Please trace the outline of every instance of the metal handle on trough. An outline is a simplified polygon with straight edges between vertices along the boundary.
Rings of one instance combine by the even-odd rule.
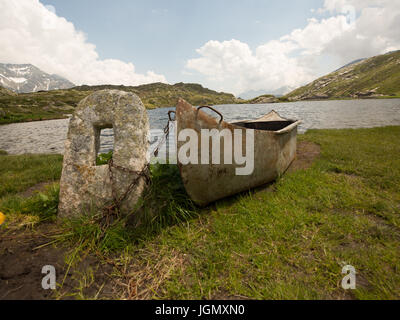
[[[213,108],[209,106],[201,106],[197,109],[196,118],[197,119],[198,114],[200,110],[200,109],[205,108],[206,108],[210,109],[219,115],[221,119],[220,120],[219,124],[221,124],[223,120],[224,119],[222,114],[220,112]]]
[[[176,112],[174,111],[169,111],[168,113],[169,121],[175,121],[176,119]],[[172,120],[171,114],[175,114],[175,116]]]

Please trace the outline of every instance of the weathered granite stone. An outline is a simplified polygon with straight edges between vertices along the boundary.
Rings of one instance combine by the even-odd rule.
[[[146,155],[148,147],[149,124],[147,112],[138,96],[134,94],[116,90],[102,90],[94,93],[81,101],[70,121],[68,134],[65,146],[63,169],[60,185],[59,217],[70,217],[77,216],[100,210],[113,201],[112,187],[108,165],[96,166],[96,158],[100,145],[100,129],[114,128],[114,146],[113,161],[115,165],[134,171],[141,171],[147,163]],[[122,196],[132,182],[137,176],[132,173],[128,173],[113,167],[113,186],[117,196]],[[121,213],[129,213],[137,202],[147,184],[145,178],[141,177],[121,207]]]

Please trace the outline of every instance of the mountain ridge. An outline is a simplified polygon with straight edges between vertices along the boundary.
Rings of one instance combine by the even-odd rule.
[[[72,82],[58,75],[45,73],[42,70],[31,64],[12,64],[0,63],[0,86],[18,93],[30,93],[45,90],[45,91],[61,89],[67,89],[75,86]]]
[[[400,50],[364,59],[358,59],[329,74],[319,78],[310,83],[295,90],[284,96],[285,100],[291,101],[325,99],[371,98],[394,97],[400,97]]]

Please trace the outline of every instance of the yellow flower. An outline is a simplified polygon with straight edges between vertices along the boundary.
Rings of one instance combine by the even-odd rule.
[[[1,211],[0,214],[0,224],[1,226],[4,222],[6,218],[5,216]]]

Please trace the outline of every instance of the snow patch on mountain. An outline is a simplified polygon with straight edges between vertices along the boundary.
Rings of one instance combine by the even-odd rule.
[[[27,79],[25,78],[19,78],[9,77],[8,79],[14,82],[18,83],[22,83],[27,81]]]
[[[44,72],[38,68],[30,64],[24,64],[20,65],[16,64],[0,64],[0,85],[18,93],[26,93],[40,91],[44,90],[47,91],[49,90],[66,89],[74,87],[74,84],[67,80],[57,75],[51,75]]]

